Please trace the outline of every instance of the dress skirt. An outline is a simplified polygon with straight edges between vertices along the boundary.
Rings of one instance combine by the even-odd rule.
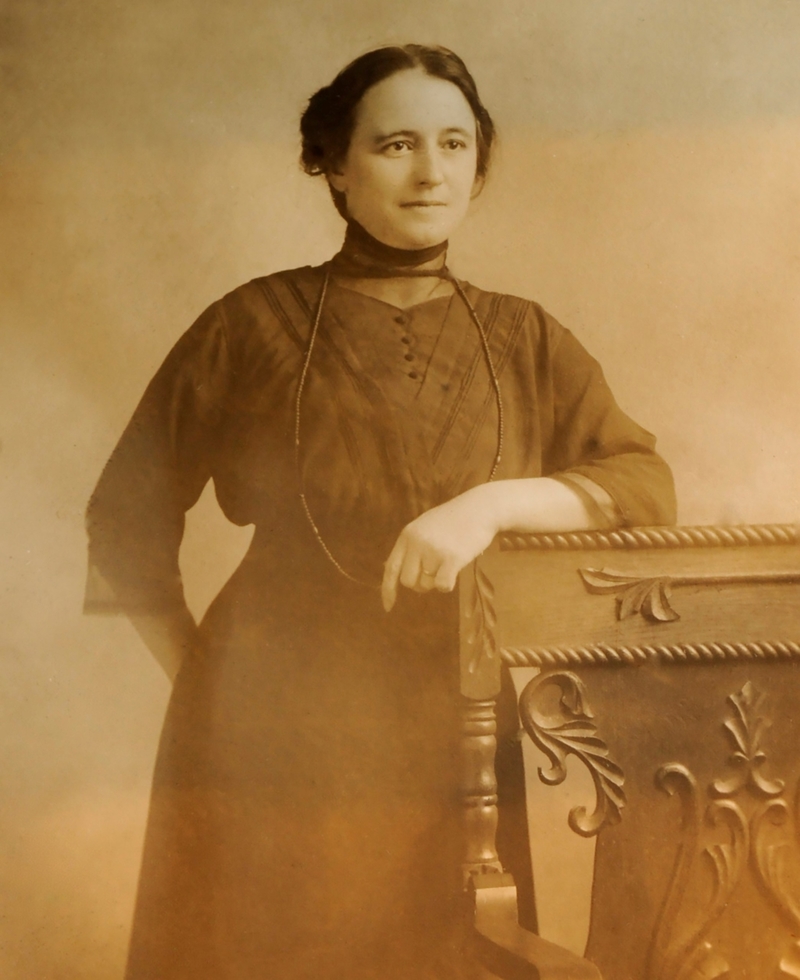
[[[181,668],[170,703],[159,750],[127,979],[135,980],[255,980],[259,978],[402,978],[450,976],[458,957],[461,924],[457,766],[457,687],[456,604],[453,596],[404,594],[390,615],[383,611],[378,593],[351,583],[316,559],[300,574],[275,574],[271,549],[262,549],[258,534],[244,563],[213,605],[202,624],[204,647]]]

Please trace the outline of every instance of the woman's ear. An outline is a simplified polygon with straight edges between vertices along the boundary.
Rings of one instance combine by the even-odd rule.
[[[478,176],[476,175],[471,193],[471,199],[475,199],[482,191],[485,185],[486,176]]]
[[[339,171],[330,170],[326,173],[326,177],[332,188],[340,193],[346,194],[347,184],[344,174]]]

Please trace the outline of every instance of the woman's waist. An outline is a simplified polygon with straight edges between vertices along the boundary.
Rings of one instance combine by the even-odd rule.
[[[290,537],[268,525],[257,525],[250,547],[241,563],[215,600],[209,613],[224,614],[226,620],[233,615],[239,622],[269,624],[272,630],[297,636],[328,630],[339,634],[400,633],[407,641],[411,633],[417,635],[417,642],[425,645],[443,631],[453,637],[457,633],[458,605],[456,594],[418,593],[402,588],[394,610],[387,614],[382,607],[381,590],[383,562],[374,558],[372,568],[354,562],[352,556],[344,556],[337,566],[309,528],[299,528]]]

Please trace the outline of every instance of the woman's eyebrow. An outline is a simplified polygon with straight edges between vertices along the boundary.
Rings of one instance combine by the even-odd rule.
[[[380,143],[401,137],[415,137],[418,135],[415,131],[407,130],[397,130],[385,134],[379,133],[375,135],[373,139],[375,143]]]
[[[402,137],[407,138],[417,138],[419,134],[415,131],[411,130],[397,130],[385,134],[381,133],[376,134],[373,138],[374,143],[378,144]],[[454,134],[458,134],[468,138],[474,137],[474,133],[462,127],[454,126],[442,130],[442,134],[447,135]]]

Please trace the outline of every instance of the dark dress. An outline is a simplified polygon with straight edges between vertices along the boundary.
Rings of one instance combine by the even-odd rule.
[[[234,524],[256,524],[251,549],[202,621],[202,646],[183,664],[175,684],[159,749],[127,977],[131,980],[243,980],[290,978],[355,980],[444,976],[459,946],[460,896],[457,779],[457,604],[455,596],[402,591],[394,611],[384,614],[377,589],[383,563],[402,527],[414,516],[486,479],[496,450],[496,406],[477,330],[459,296],[434,299],[405,311],[331,283],[302,403],[301,464],[308,502],[324,539],[341,563],[369,587],[346,580],[324,555],[299,502],[294,445],[294,397],[324,269],[305,268],[258,279],[235,290],[208,309],[179,341],[149,387],[106,468],[90,505],[90,611],[168,611],[184,604],[177,559],[185,515],[211,477],[223,512]],[[532,302],[464,286],[489,336],[506,412],[504,452],[497,479],[576,474],[608,492],[623,524],[666,523],[675,517],[670,470],[653,451],[654,439],[618,409],[597,364],[570,334]]]

